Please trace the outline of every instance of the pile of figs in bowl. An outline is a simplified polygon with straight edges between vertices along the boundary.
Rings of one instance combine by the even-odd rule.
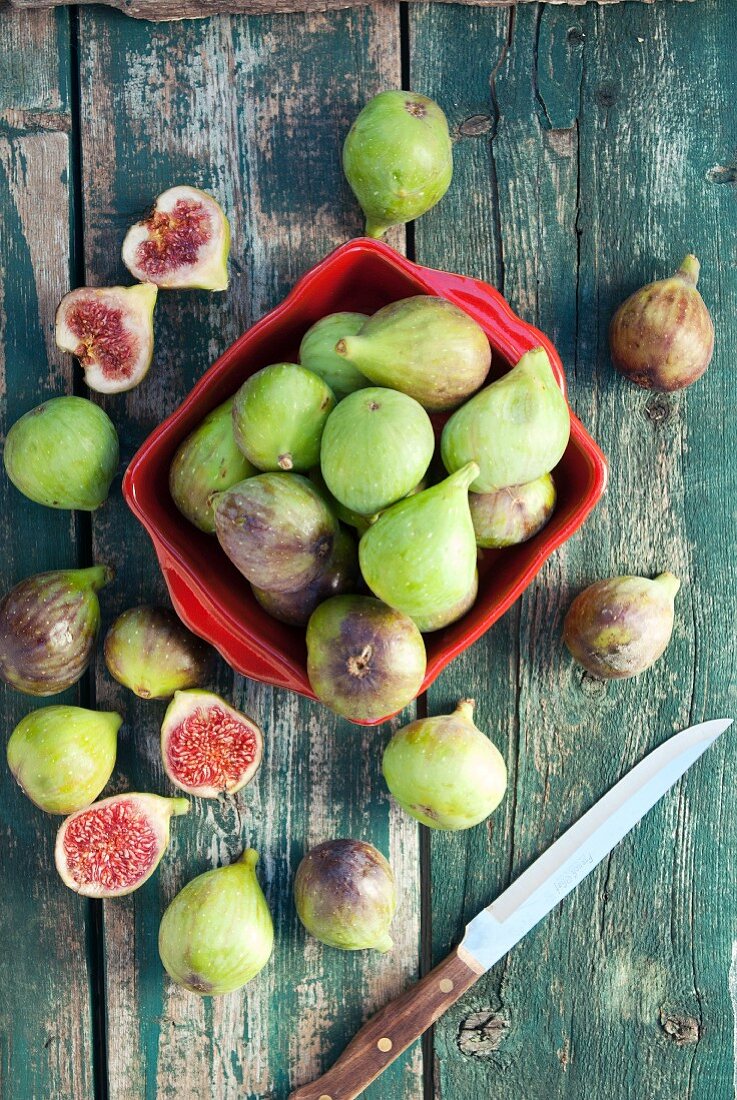
[[[172,415],[145,441],[125,473],[123,494],[152,539],[175,609],[192,631],[212,644],[241,674],[321,700],[340,714],[361,724],[376,724],[401,709],[430,684],[448,663],[487,630],[523,592],[552,552],[581,525],[604,491],[608,467],[599,448],[567,406],[562,362],[547,337],[515,315],[497,291],[479,280],[419,267],[380,242],[362,238],[344,245],[302,277],[285,300],[229,347]]]

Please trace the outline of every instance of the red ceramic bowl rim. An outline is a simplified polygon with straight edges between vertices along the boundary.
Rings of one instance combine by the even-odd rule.
[[[235,626],[202,587],[201,579],[150,518],[137,499],[137,477],[150,453],[156,450],[162,438],[173,430],[207,389],[213,376],[218,375],[239,352],[241,344],[291,310],[295,303],[310,292],[311,285],[340,257],[351,254],[375,254],[433,294],[455,301],[469,314],[474,312],[464,297],[458,298],[458,291],[467,288],[491,301],[498,319],[502,316],[506,323],[500,332],[504,352],[513,363],[532,347],[544,346],[561,389],[566,393],[566,381],[562,362],[554,346],[544,333],[520,318],[496,289],[479,280],[421,266],[407,259],[383,242],[367,238],[357,238],[337,248],[303,275],[280,303],[251,326],[233,342],[201,377],[176,409],[146,439],[135,454],[124,475],[122,489],[127,504],[148,532],[160,561],[163,553],[194,586],[208,616],[215,620],[226,638]],[[450,662],[479,638],[503,615],[529,585],[549,556],[577,530],[605,491],[608,474],[607,458],[571,410],[571,435],[586,458],[589,470],[589,485],[567,521],[556,534],[540,544],[539,551],[520,575],[504,599],[490,606],[488,615],[481,616],[463,636],[430,659],[419,695],[427,689]],[[262,655],[294,676],[296,662],[288,660],[264,640],[260,640]],[[181,618],[196,633],[201,633],[201,626],[182,606],[171,590],[169,578],[165,575],[171,598]],[[209,635],[204,635],[231,665],[233,661],[222,638],[216,640]],[[292,686],[294,690],[314,700],[304,672],[300,670],[306,683]],[[360,725],[375,725],[391,716]]]

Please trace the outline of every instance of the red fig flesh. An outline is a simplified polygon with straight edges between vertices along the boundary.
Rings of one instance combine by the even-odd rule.
[[[79,359],[85,374],[85,381],[91,389],[104,393],[122,392],[134,388],[148,372],[153,353],[153,315],[158,289],[150,282],[130,287],[79,288],[65,295],[57,309],[55,337],[59,349],[72,353]]]
[[[633,382],[645,388],[667,392],[679,390],[691,385],[707,370],[713,354],[714,328],[710,314],[696,287],[700,271],[700,264],[696,257],[688,254],[673,277],[652,283],[635,292],[615,312],[610,325],[609,336],[612,361],[615,367]]]
[[[135,278],[153,283],[162,288],[196,288],[215,291],[228,289],[227,261],[230,244],[230,227],[222,208],[212,196],[194,187],[177,185],[159,195],[150,214],[130,228],[124,240],[122,251],[123,262]]]
[[[169,824],[171,816],[186,813],[190,806],[184,798],[171,799],[149,794],[129,793],[107,798],[67,817],[58,831],[55,849],[55,858],[57,869],[64,883],[76,892],[87,897],[113,897],[130,893],[139,887],[153,874],[169,843]]]
[[[215,798],[223,792],[234,794],[251,781],[260,766],[263,744],[261,730],[251,719],[236,710],[214,693],[192,690],[176,692],[164,718],[161,731],[161,746],[164,768],[172,782],[187,793],[204,798]]]

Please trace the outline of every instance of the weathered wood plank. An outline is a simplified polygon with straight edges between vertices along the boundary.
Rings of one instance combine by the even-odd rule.
[[[156,21],[165,21],[207,17],[216,14],[280,14],[304,11],[318,11],[337,10],[372,3],[382,3],[384,0],[78,0],[85,5],[101,3],[119,9],[134,18]],[[519,3],[533,3],[537,0],[441,0],[470,6],[491,7],[506,7]],[[71,0],[9,0],[12,6],[23,9],[41,7],[46,8],[68,4]],[[546,0],[550,4],[581,6],[594,0]],[[602,5],[619,3],[623,0],[595,0]],[[657,0],[638,0],[643,3],[652,4]]]
[[[733,517],[735,426],[724,414],[736,401],[729,360],[735,337],[737,207],[730,171],[735,145],[733,121],[721,107],[735,92],[735,11],[723,0],[701,4],[572,12],[545,8],[476,14],[472,26],[452,8],[412,10],[412,86],[441,99],[462,134],[464,119],[481,115],[456,146],[459,173],[446,201],[416,227],[421,259],[484,276],[502,286],[514,307],[553,336],[567,365],[573,405],[611,458],[611,490],[585,529],[548,565],[524,599],[430,693],[435,712],[478,687],[480,721],[504,750],[511,768],[509,796],[487,830],[433,839],[434,951],[439,958],[462,932],[462,922],[512,878],[635,761],[673,730],[717,713],[734,713]],[[731,1095],[735,901],[725,882],[737,831],[733,800],[734,742],[726,738],[575,893],[436,1028],[436,1096],[549,1097],[674,1096],[703,1099]],[[684,395],[650,398],[613,374],[605,332],[612,308],[636,285],[669,271],[690,248],[704,259],[703,287],[719,331],[716,359],[706,380]],[[683,579],[673,643],[658,667],[636,681],[604,685],[575,669],[559,641],[563,614],[574,592],[596,577],[627,571],[650,573],[672,567]],[[485,256],[477,243],[492,237],[495,243]]]
[[[6,13],[0,24],[0,252],[0,435],[21,415],[46,397],[71,390],[71,366],[60,359],[52,342],[55,305],[68,286],[70,257],[69,184],[68,19],[66,13]],[[53,866],[53,844],[59,821],[38,811],[23,795],[7,769],[3,751],[0,782],[0,916],[5,964],[0,1001],[0,1094],[9,1100],[72,1095],[83,1100],[94,1095],[90,976],[87,946],[87,903],[64,888]],[[79,545],[73,515],[41,508],[22,497],[3,475],[0,479],[0,536],[4,548],[0,576],[1,592],[32,572],[78,564]],[[17,721],[38,705],[79,698],[76,689],[50,700],[36,700],[2,686],[4,744]]]
[[[366,1013],[397,993],[416,971],[418,930],[417,838],[413,827],[389,811],[378,769],[380,733],[355,729],[296,697],[236,679],[223,668],[217,684],[228,697],[258,718],[266,733],[266,758],[257,781],[234,800],[195,806],[190,817],[176,822],[172,849],[156,878],[133,897],[105,907],[110,1100],[180,1095],[184,1079],[191,1095],[279,1097],[329,1064]],[[344,14],[242,19],[223,18],[175,27],[136,25],[115,14],[83,11],[80,27],[86,262],[89,281],[102,283],[125,277],[117,257],[124,230],[162,188],[184,180],[212,189],[223,202],[233,224],[233,285],[228,295],[162,292],[156,315],[157,349],[150,376],[133,394],[107,402],[121,430],[125,458],[182,397],[217,354],[252,321],[277,302],[303,270],[360,227],[359,215],[341,175],[338,143],[360,105],[376,90],[399,81],[397,8],[389,5]],[[177,989],[164,977],[155,948],[158,923],[165,903],[188,878],[214,864],[235,858],[247,842],[261,851],[261,873],[277,926],[275,959],[245,993],[207,1002]],[[394,952],[383,958],[333,952],[306,938],[298,926],[291,898],[291,878],[306,846],[342,834],[370,839],[392,858],[403,899]],[[162,584],[147,539],[118,499],[93,525],[96,550],[114,560],[120,574],[115,612],[136,601],[163,598]],[[97,670],[99,700],[124,707],[130,721],[122,772],[129,786],[165,791],[156,735],[164,707],[136,701]],[[418,1097],[420,1065],[416,1051],[399,1065],[383,1087],[399,1100]]]

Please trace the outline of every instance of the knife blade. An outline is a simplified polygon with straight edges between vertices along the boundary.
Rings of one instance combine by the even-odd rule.
[[[733,722],[732,718],[706,721],[675,734],[639,762],[536,860],[499,897],[468,923],[462,943],[427,975],[372,1017],[361,1029],[330,1070],[315,1081],[295,1090],[289,1100],[353,1100],[495,963],[587,876]]]

